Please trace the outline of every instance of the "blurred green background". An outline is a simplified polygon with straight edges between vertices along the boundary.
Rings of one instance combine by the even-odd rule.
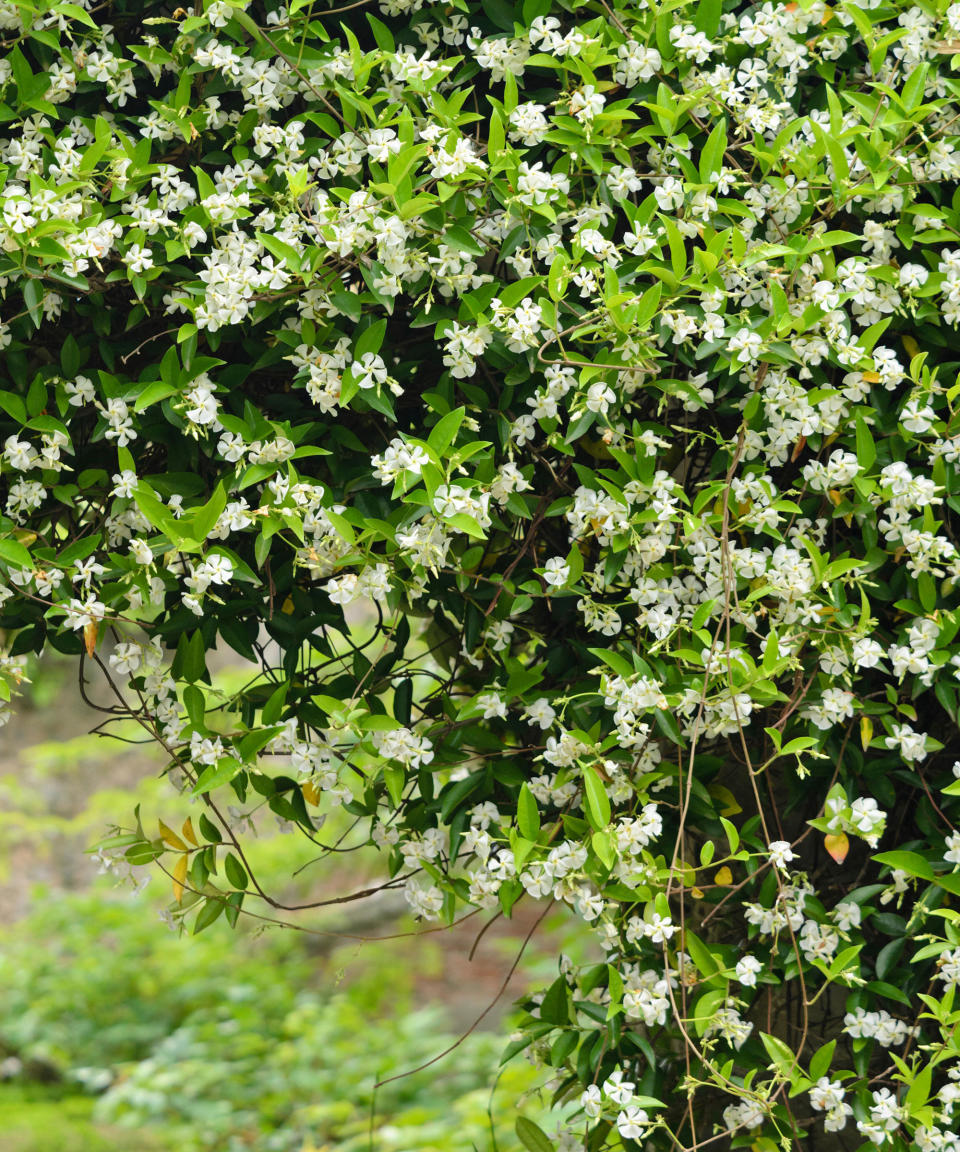
[[[159,914],[170,902],[170,883],[157,871],[139,893],[110,875],[97,875],[97,860],[84,851],[114,824],[130,825],[133,804],[179,828],[184,804],[158,775],[162,763],[148,747],[85,734],[97,717],[80,703],[71,666],[54,662],[30,668],[31,687],[16,716],[0,733],[0,1152],[472,1152],[519,1152],[514,1123],[521,1113],[545,1123],[537,1072],[521,1058],[499,1063],[510,1033],[509,1006],[531,981],[549,982],[558,944],[576,947],[561,919],[545,920],[525,960],[495,1009],[454,1051],[429,1068],[374,1089],[374,1083],[430,1060],[465,1032],[496,995],[536,914],[520,907],[513,923],[501,920],[485,933],[472,961],[467,956],[492,913],[480,913],[453,930],[419,934],[396,896],[299,919],[306,933],[242,921],[234,931],[220,919],[198,937],[172,932]],[[267,818],[250,844],[253,864],[274,890],[311,899],[355,888],[376,875],[376,860],[366,849],[314,863],[315,850],[300,836],[280,834]],[[400,935],[380,942],[353,938]]]

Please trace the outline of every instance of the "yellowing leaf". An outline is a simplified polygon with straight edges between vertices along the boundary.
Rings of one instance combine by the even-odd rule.
[[[184,854],[179,856],[172,870],[173,884],[173,895],[176,902],[180,903],[184,893],[184,886],[187,874],[188,866],[188,856]]]
[[[182,836],[193,845],[197,847],[199,846],[192,824],[192,819],[188,816],[182,827],[181,832]]]
[[[729,886],[733,881],[732,871],[728,866],[724,866],[717,871],[714,877],[714,883],[721,886]]]
[[[869,746],[872,740],[874,731],[874,727],[872,719],[869,716],[863,715],[860,721],[860,732],[862,748],[866,750]]]
[[[165,843],[178,850],[183,852],[187,852],[187,846],[181,838],[161,820],[158,823],[161,836]]]
[[[914,337],[905,334],[901,338],[903,346],[908,353],[911,359],[919,353],[920,349],[918,343]]]
[[[294,604],[292,597],[288,596],[283,603],[281,610],[284,614],[292,614],[294,611]]]
[[[709,794],[724,805],[720,810],[720,815],[727,817],[744,811],[730,790],[724,786],[716,783],[711,783],[708,788]]]
[[[697,887],[693,887],[691,890],[691,894],[694,899],[702,899],[704,895],[703,890]]]
[[[758,1137],[756,1141],[751,1146],[751,1152],[779,1152],[780,1146],[771,1139],[767,1137]]]
[[[845,833],[827,834],[824,841],[827,852],[837,864],[843,864],[847,856],[849,849],[849,839]]]
[[[879,383],[881,378],[878,373],[871,371],[861,373],[865,382],[873,384],[875,383]]]
[[[307,782],[302,785],[301,791],[306,802],[314,806],[319,805],[320,795],[320,791],[316,785],[310,782]]]

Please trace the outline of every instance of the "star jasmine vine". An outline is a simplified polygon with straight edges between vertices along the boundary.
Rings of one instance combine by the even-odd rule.
[[[896,0],[778,3],[596,0],[379,0],[336,7],[322,0],[209,0],[170,12],[123,0],[0,0],[0,594],[2,722],[23,682],[25,656],[52,648],[107,677],[106,722],[134,719],[165,752],[169,793],[162,812],[139,811],[99,848],[116,871],[159,869],[171,879],[170,923],[194,931],[249,915],[301,923],[305,912],[262,886],[243,849],[262,808],[324,853],[323,820],[343,812],[384,861],[381,881],[340,901],[397,888],[424,923],[561,907],[586,941],[587,964],[558,955],[553,980],[527,997],[505,1057],[532,1059],[557,1110],[552,1130],[517,1121],[526,1149],[799,1148],[805,1138],[923,1152],[960,1149],[960,1059],[954,1003],[959,977],[960,513],[957,326],[960,322],[960,3]],[[250,663],[251,681],[232,695],[218,688],[207,658],[218,647]]]

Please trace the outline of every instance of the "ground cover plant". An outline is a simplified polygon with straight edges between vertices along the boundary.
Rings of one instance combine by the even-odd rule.
[[[517,1120],[526,1148],[860,1147],[954,1149],[960,1091],[958,868],[958,424],[960,4],[573,0],[249,4],[220,0],[184,7],[4,1],[2,85],[3,523],[4,692],[16,695],[22,654],[51,647],[76,658],[82,687],[104,723],[133,717],[166,754],[169,804],[138,812],[101,847],[117,868],[160,867],[171,879],[170,921],[200,932],[219,917],[287,920],[331,898],[293,902],[262,884],[243,849],[253,813],[266,809],[333,858],[323,820],[341,809],[383,857],[382,889],[400,889],[424,922],[510,914],[518,901],[568,904],[597,945],[597,963],[557,959],[556,978],[533,999],[507,1054],[532,1056],[561,1109],[550,1130]],[[233,648],[254,670],[241,690],[217,691],[207,665],[217,646]],[[96,664],[111,680],[91,697],[86,674]]]
[[[456,1040],[442,1006],[414,1008],[414,966],[398,964],[398,948],[345,945],[340,953],[321,958],[304,947],[304,935],[278,931],[233,934],[225,922],[185,946],[145,909],[147,897],[113,890],[102,882],[86,893],[38,892],[35,911],[0,932],[0,1146],[7,1152],[35,1152],[54,1147],[76,1152],[125,1152],[134,1147],[157,1152],[235,1152],[252,1147],[280,1152],[334,1147],[345,1152],[376,1147],[397,1152],[466,1152],[494,1141],[505,1152],[519,1152],[514,1127],[516,1101],[535,1084],[535,1071],[524,1063],[497,1069],[502,1043],[495,1030],[474,1033],[440,1066],[374,1090],[376,1081],[425,1060]],[[435,938],[421,941],[424,967],[430,967]],[[541,1112],[537,1099],[528,1098],[526,1111]]]

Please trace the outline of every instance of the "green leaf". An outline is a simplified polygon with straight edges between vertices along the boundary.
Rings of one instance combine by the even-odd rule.
[[[466,409],[462,405],[443,416],[429,432],[428,445],[442,458],[444,453],[451,443],[455,440],[465,416]]]
[[[525,838],[534,842],[538,839],[540,831],[540,816],[536,801],[525,782],[521,787],[518,800],[518,811],[517,818],[519,830]]]
[[[379,48],[383,51],[389,53],[393,53],[396,47],[394,39],[389,29],[382,22],[372,15],[368,13],[367,20]]]
[[[585,809],[587,818],[593,830],[600,830],[604,828],[610,823],[611,813],[610,801],[603,784],[595,769],[587,765],[582,771],[585,796]]]
[[[929,70],[929,62],[922,62],[911,72],[900,93],[900,99],[906,112],[912,112],[919,106],[923,98],[926,80]]]
[[[880,980],[885,980],[898,963],[905,949],[907,941],[905,937],[889,941],[877,954],[875,965],[876,974]]]
[[[841,5],[844,12],[852,19],[865,43],[871,48],[873,42],[873,26],[868,15],[856,3],[846,0]]]
[[[717,604],[717,599],[711,599],[701,603],[698,607],[692,618],[689,626],[691,631],[695,632],[702,628],[711,616]]]
[[[645,291],[638,301],[633,319],[634,324],[641,329],[646,329],[657,312],[660,302],[662,291],[662,283],[658,281]]]
[[[198,826],[205,839],[213,843],[218,843],[222,842],[222,836],[219,830],[209,819],[203,812],[199,815]]]
[[[670,251],[671,267],[674,274],[678,279],[682,279],[688,263],[688,259],[685,241],[678,227],[670,218],[666,216],[664,223]]]
[[[704,183],[712,182],[712,178],[718,175],[723,165],[723,160],[726,147],[726,120],[722,118],[715,125],[703,147],[700,155],[699,168],[700,179]]]
[[[925,1062],[915,1076],[907,1092],[904,1103],[908,1114],[917,1110],[927,1103],[931,1089],[934,1066],[932,1062]]]
[[[475,538],[482,539],[486,539],[486,534],[484,530],[474,518],[464,513],[456,513],[450,516],[442,517],[445,523]]]
[[[193,934],[198,934],[215,922],[224,911],[225,901],[221,896],[207,898],[194,923]]]
[[[407,676],[400,680],[394,689],[393,702],[393,714],[397,721],[404,726],[409,726],[411,721],[413,697],[413,677]]]
[[[567,272],[569,265],[569,260],[564,250],[560,249],[555,252],[553,260],[550,266],[548,277],[548,294],[553,301],[558,302],[563,298],[567,283]]]
[[[42,302],[43,298],[43,291],[40,281],[34,278],[28,278],[23,285],[23,299],[35,328],[40,328],[43,318]]]
[[[216,189],[210,176],[201,168],[194,166],[193,171],[196,178],[198,191],[201,198],[205,199],[216,194]],[[185,78],[188,75],[184,73]]]
[[[184,688],[184,704],[193,727],[199,731],[204,731],[205,699],[202,691],[192,684]]]
[[[384,318],[370,325],[358,338],[353,354],[355,360],[359,362],[366,353],[378,353],[382,345],[386,330],[387,322]]]
[[[152,863],[161,857],[164,853],[164,847],[161,840],[150,842],[143,840],[131,845],[124,853],[125,859],[135,866],[140,866]]]
[[[817,745],[818,739],[811,737],[796,737],[790,741],[780,749],[781,755],[798,754],[801,752]]]
[[[0,538],[0,559],[12,567],[30,570],[34,569],[34,562],[27,548],[13,540]]]
[[[791,1048],[783,1041],[772,1035],[761,1032],[760,1038],[771,1060],[785,1077],[791,1080],[797,1072],[798,1068],[796,1057]]]
[[[395,807],[399,807],[402,803],[403,789],[406,779],[403,768],[392,765],[386,765],[383,770],[383,776],[389,796]]]
[[[274,724],[280,719],[289,687],[289,682],[285,682],[276,688],[262,708],[261,715],[261,724],[269,726]]]
[[[71,3],[66,0],[60,0],[60,2],[56,3],[51,10],[54,13],[62,15],[70,19],[78,21],[90,28],[97,29],[98,25],[86,11],[77,4]]]
[[[608,666],[616,675],[626,678],[634,677],[636,670],[622,654],[609,649],[588,648],[587,651],[593,656]]]
[[[235,927],[238,920],[244,897],[244,893],[239,891],[228,893],[224,910],[225,918],[231,927]]]
[[[559,1025],[568,1023],[570,1018],[569,989],[564,976],[559,976],[546,992],[540,1006],[541,1019],[552,1024]]]
[[[736,853],[740,842],[738,830],[730,821],[720,815],[719,820],[726,834],[731,854]]]
[[[494,166],[504,153],[505,147],[505,135],[502,120],[498,110],[494,108],[490,115],[487,138],[487,153],[490,164]]]
[[[227,500],[225,488],[221,481],[217,486],[207,503],[198,509],[193,510],[188,518],[184,517],[182,522],[192,538],[199,544],[205,541],[216,524],[226,505]]]
[[[922,856],[914,852],[897,850],[881,853],[873,856],[873,861],[904,872],[908,875],[931,881],[935,878],[933,869],[929,862]]]
[[[290,270],[299,275],[302,271],[302,258],[295,248],[288,244],[279,240],[267,233],[257,232],[257,238],[267,250]]]
[[[47,406],[47,387],[41,376],[37,375],[31,383],[26,400],[28,415],[32,418],[38,418]],[[41,428],[35,419],[31,419],[29,427]]]
[[[243,763],[249,763],[256,755],[279,731],[279,726],[257,727],[250,731],[236,743],[237,758]]]
[[[684,934],[684,946],[697,968],[704,977],[708,979],[724,969],[725,965],[719,957],[715,956],[703,942],[688,928]]]
[[[591,846],[596,856],[606,868],[612,869],[616,861],[616,843],[611,829],[607,828],[599,831],[593,831],[591,838]]]
[[[443,241],[451,246],[474,256],[483,256],[486,250],[483,245],[476,240],[471,233],[464,228],[454,224],[446,230],[443,236]]]
[[[770,280],[769,287],[774,314],[778,327],[778,332],[788,331],[792,318],[789,311],[789,302],[783,289],[776,280]]]
[[[178,547],[184,545],[185,539],[174,516],[146,483],[140,482],[133,490],[135,503],[141,512],[153,528],[167,536],[171,543]]]
[[[859,416],[856,419],[856,450],[857,462],[864,473],[869,472],[877,456],[875,443],[872,435],[863,417]]]
[[[242,765],[232,757],[224,757],[217,764],[209,765],[200,776],[192,790],[192,795],[199,795],[213,790],[233,780],[242,769]]]
[[[521,1116],[516,1119],[515,1128],[517,1136],[521,1143],[528,1152],[555,1152],[555,1145],[537,1124],[526,1117]]]
[[[727,987],[714,988],[707,992],[696,1001],[693,1012],[695,1027],[698,1035],[702,1036],[714,1021],[717,1010],[727,998],[728,994]]]
[[[248,880],[247,874],[240,862],[232,853],[228,853],[224,861],[224,867],[227,880],[237,889],[244,890],[247,888]]]
[[[178,658],[182,655],[177,671],[186,682],[192,683],[205,677],[207,673],[206,664],[206,648],[202,632],[197,628],[189,635],[185,633],[181,636],[177,651]]]
[[[61,551],[58,555],[57,560],[60,565],[64,566],[74,563],[78,560],[84,559],[99,548],[103,538],[99,532],[90,536],[79,539]]]
[[[160,381],[155,381],[147,386],[138,397],[134,405],[134,411],[139,413],[154,404],[165,399],[177,391],[176,386]]]
[[[809,122],[815,134],[826,150],[829,156],[835,179],[842,184],[849,178],[849,165],[843,147],[830,132],[824,130],[816,121],[810,120]]]
[[[820,1047],[810,1060],[809,1071],[810,1080],[815,1082],[828,1073],[837,1044],[835,1038]]]
[[[938,598],[936,582],[929,572],[922,571],[917,575],[917,595],[924,610],[928,613],[933,613],[937,605]]]
[[[840,558],[830,562],[826,567],[821,578],[822,582],[831,582],[835,580],[840,576],[856,570],[865,566],[865,561],[852,558]]]

